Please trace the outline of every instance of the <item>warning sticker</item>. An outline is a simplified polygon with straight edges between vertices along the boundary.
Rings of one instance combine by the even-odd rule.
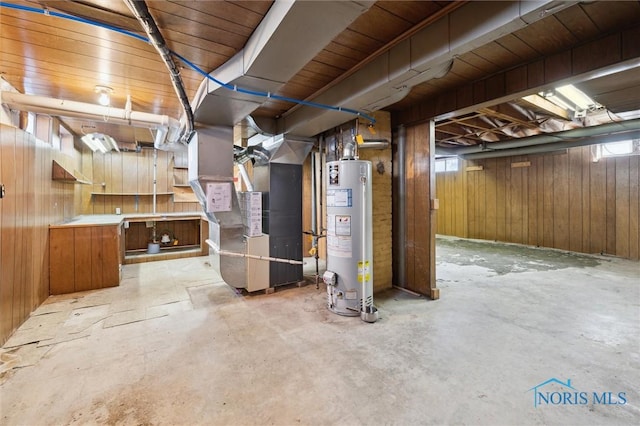
[[[352,257],[352,241],[351,237],[347,237],[335,236],[327,235],[327,253],[332,256],[349,258]]]
[[[351,236],[351,215],[335,215],[335,235],[342,236]]]
[[[370,281],[370,263],[368,260],[363,262],[361,261],[358,262],[358,282],[366,282]]]

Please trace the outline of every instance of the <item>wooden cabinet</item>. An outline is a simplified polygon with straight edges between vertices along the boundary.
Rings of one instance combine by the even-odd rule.
[[[52,225],[49,230],[50,254],[50,295],[61,294],[118,286],[120,282],[121,266],[124,260],[124,243],[122,223],[121,219],[111,219],[111,223],[85,223],[81,220],[60,225]]]

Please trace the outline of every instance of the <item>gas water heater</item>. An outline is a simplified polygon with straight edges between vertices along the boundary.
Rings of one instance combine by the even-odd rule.
[[[372,208],[371,172],[372,168],[371,162],[354,159],[342,159],[327,163],[326,201],[327,221],[327,269],[322,278],[326,284],[329,310],[340,315],[359,316],[366,322],[375,322],[379,315],[373,304]]]

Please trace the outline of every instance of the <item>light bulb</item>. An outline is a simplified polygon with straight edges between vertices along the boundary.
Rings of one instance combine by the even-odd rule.
[[[102,92],[100,92],[100,93],[98,101],[100,105],[107,106],[110,104],[110,97],[108,93],[104,91]]]

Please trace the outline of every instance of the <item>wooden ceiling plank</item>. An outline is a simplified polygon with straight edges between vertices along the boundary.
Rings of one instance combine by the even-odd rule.
[[[20,11],[11,9],[3,8],[1,15],[3,24],[13,19],[22,24],[24,30],[29,30],[33,27],[44,28],[44,31],[54,35],[76,33],[78,37],[96,38],[97,39],[106,38],[113,43],[127,46],[133,43],[140,43],[141,47],[146,44],[141,41],[120,33],[106,29],[96,27],[90,24],[65,19],[53,16]],[[145,35],[139,31],[131,31],[140,35]],[[73,36],[68,37],[73,39]]]
[[[376,6],[390,13],[414,24],[416,24],[424,19],[440,10],[443,7],[433,1],[400,1],[396,0],[388,1],[382,1],[376,2]]]
[[[373,39],[383,44],[388,40],[392,39],[406,31],[412,26],[412,23],[405,20],[398,16],[391,13],[375,4],[365,13],[359,16],[349,27],[349,29]]]
[[[555,14],[556,18],[580,41],[585,41],[593,38],[597,36],[599,32],[599,30],[595,23],[592,21],[582,7],[579,5],[576,7],[572,7],[562,10]]]
[[[618,1],[614,2],[604,1],[595,1],[597,2],[583,3],[580,6],[601,32],[613,29],[618,30],[635,24],[640,21],[640,2],[636,1]]]
[[[508,34],[497,40],[497,43],[514,54],[520,57],[522,61],[530,61],[542,54],[536,50],[532,47],[516,36],[512,34]]]
[[[472,66],[480,70],[486,74],[497,72],[501,68],[495,64],[490,62],[478,55],[474,51],[470,51],[458,57],[457,60],[465,62],[468,66]]]
[[[212,41],[239,51],[246,43],[248,36],[235,34],[213,26],[208,26],[202,25],[194,26],[190,20],[176,15],[163,15],[158,17],[157,24],[163,34],[167,31],[179,32],[188,35],[193,36],[194,38]]]
[[[533,23],[515,32],[514,35],[539,52],[544,55],[553,54],[577,43],[577,39],[555,16],[551,15]]]
[[[110,52],[110,57],[122,62],[127,61],[131,61],[134,57],[137,61],[150,61],[158,63],[159,55],[153,52],[134,48],[127,51],[123,50],[114,49],[110,47],[108,42],[102,41],[103,45],[97,45],[90,41],[83,42],[57,37],[53,37],[49,34],[30,31],[24,31],[9,25],[3,25],[3,37],[0,41],[3,48],[3,52],[24,52],[33,58],[37,56],[45,58],[53,52],[61,52],[75,54],[80,54],[84,56],[104,61],[100,54],[107,50]]]
[[[226,32],[242,36],[246,39],[253,33],[254,29],[264,17],[261,15],[247,11],[240,13],[236,11],[225,11],[225,9],[214,4],[207,4],[212,2],[184,2],[178,3],[167,1],[153,1],[148,3],[149,9],[162,31],[163,25],[160,24],[177,18],[186,19],[192,22],[190,34],[197,37],[198,29],[206,26],[217,28]]]
[[[518,63],[521,61],[520,57],[510,51],[497,42],[495,41],[479,47],[474,50],[475,54],[492,63],[502,68],[509,68],[513,65]]]
[[[352,47],[341,45],[332,40],[325,48],[326,51],[343,56],[351,58],[359,62],[367,57],[366,53],[350,48]]]
[[[81,2],[57,1],[52,1],[40,0],[39,3],[47,8],[59,11],[73,16],[100,22],[106,24],[131,31],[139,31],[140,26],[136,18],[130,15],[130,13],[124,14],[115,11]]]
[[[334,42],[338,44],[351,47],[351,48],[368,54],[375,51],[384,44],[370,37],[347,28],[347,29],[334,38]]]
[[[334,67],[338,68],[345,71],[356,65],[358,62],[358,60],[333,53],[326,50],[323,50],[315,56],[313,60]]]

